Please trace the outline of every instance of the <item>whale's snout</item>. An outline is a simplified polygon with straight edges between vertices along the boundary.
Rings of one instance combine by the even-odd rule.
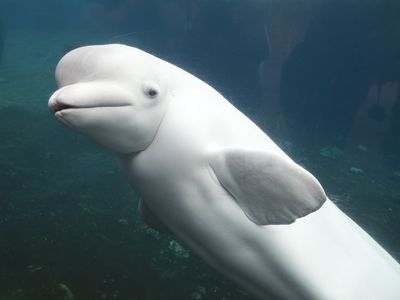
[[[56,114],[61,111],[69,109],[94,108],[101,107],[111,107],[130,106],[134,105],[133,96],[129,90],[117,84],[110,82],[86,82],[82,83],[78,83],[65,86],[56,91],[50,98],[48,102],[48,107],[53,114]]]
[[[66,109],[71,108],[75,108],[75,106],[61,102],[57,97],[55,92],[50,98],[48,102],[48,107],[51,113],[55,114],[60,111]]]
[[[53,96],[49,99],[48,106],[48,107],[51,113],[55,114],[57,111],[61,110],[61,108],[59,104],[58,104],[56,100]]]
[[[60,105],[57,101],[56,95],[57,93],[56,91],[50,98],[48,102],[48,107],[51,113],[54,114],[61,109]]]

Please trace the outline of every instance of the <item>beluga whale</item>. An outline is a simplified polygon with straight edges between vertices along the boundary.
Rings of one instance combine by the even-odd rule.
[[[400,268],[398,263],[369,235],[336,206],[327,196],[322,186],[314,176],[294,161],[258,127],[211,86],[180,68],[139,49],[119,44],[80,47],[66,54],[57,65],[55,74],[59,89],[49,98],[49,108],[58,120],[68,127],[111,150],[133,189],[140,195],[140,212],[163,225],[208,263],[247,290],[258,299],[285,300],[400,300]]]

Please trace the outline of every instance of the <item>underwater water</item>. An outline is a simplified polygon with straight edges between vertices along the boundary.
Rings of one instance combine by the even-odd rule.
[[[143,223],[137,211],[138,198],[116,166],[111,153],[63,127],[48,110],[47,101],[56,88],[54,73],[56,64],[65,53],[79,46],[94,44],[121,43],[140,48],[182,67],[214,87],[269,134],[292,158],[314,174],[337,205],[379,242],[395,259],[400,260],[400,5],[397,1],[355,1],[201,0],[34,0],[0,0],[0,300],[107,299],[131,300],[198,299],[236,300],[253,299],[249,294],[210,267],[172,235],[158,232]]]

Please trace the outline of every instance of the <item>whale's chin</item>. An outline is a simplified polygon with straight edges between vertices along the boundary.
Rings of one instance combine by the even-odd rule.
[[[54,110],[54,116],[65,126],[87,137],[98,144],[116,153],[129,154],[141,151],[147,148],[154,138],[157,127],[157,123],[150,127],[146,122],[154,120],[147,118],[141,118],[136,111],[137,107],[133,105],[119,105],[106,106],[104,105],[71,107],[69,106],[61,106]]]

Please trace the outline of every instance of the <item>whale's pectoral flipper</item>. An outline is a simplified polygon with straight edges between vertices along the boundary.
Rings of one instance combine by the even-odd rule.
[[[231,148],[212,155],[209,163],[222,186],[232,195],[249,219],[258,225],[279,224],[289,224],[300,218],[320,208],[326,199],[325,192],[317,180],[307,171],[287,157],[272,151]]]
[[[138,211],[141,217],[145,224],[154,229],[162,233],[171,233],[171,232],[164,224],[151,210],[145,203],[143,199],[139,199],[138,206]]]

